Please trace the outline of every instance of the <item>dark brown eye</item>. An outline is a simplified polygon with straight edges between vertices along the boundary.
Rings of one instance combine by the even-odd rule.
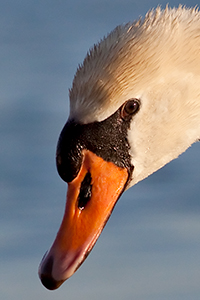
[[[128,119],[139,110],[140,105],[140,101],[138,99],[134,98],[129,100],[125,103],[124,104],[121,109],[121,117],[126,120]]]

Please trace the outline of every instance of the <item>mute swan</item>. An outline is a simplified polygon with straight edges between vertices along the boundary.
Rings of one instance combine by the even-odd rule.
[[[83,63],[77,70],[70,93],[70,116],[60,135],[57,148],[57,166],[58,172],[62,179],[68,183],[66,207],[62,223],[52,247],[45,255],[39,267],[39,275],[43,284],[49,289],[56,289],[68,278],[74,273],[92,249],[115,205],[121,193],[177,157],[193,143],[200,138],[200,14],[197,8],[189,9],[181,6],[177,9],[168,7],[164,10],[158,8],[147,13],[145,18],[125,25],[119,26],[98,44],[93,47],[87,55]]]

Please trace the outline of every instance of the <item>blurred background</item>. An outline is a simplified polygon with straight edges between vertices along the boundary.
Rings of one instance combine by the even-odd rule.
[[[107,225],[92,252],[76,274],[55,291],[48,291],[41,285],[37,273],[38,266],[43,255],[53,241],[60,224],[64,210],[67,186],[58,176],[55,164],[55,153],[58,136],[67,119],[69,110],[68,91],[78,64],[82,62],[88,49],[119,24],[128,22],[145,15],[148,10],[160,4],[164,8],[167,3],[171,6],[178,6],[179,1],[127,0],[42,0],[9,0],[0,2],[0,62],[1,66],[0,93],[0,186],[1,190],[0,213],[0,298],[5,300],[64,299],[97,299],[178,300],[199,299],[200,291],[200,226],[199,175],[200,163],[199,159],[200,144],[194,144],[188,151],[156,173],[138,184],[125,193],[118,203]],[[197,5],[196,1],[189,0],[182,3],[189,7]]]

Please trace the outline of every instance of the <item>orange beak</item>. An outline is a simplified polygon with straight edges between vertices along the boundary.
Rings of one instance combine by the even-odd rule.
[[[93,247],[105,225],[117,201],[124,189],[128,180],[128,170],[117,167],[113,162],[107,162],[88,150],[83,150],[83,160],[81,168],[77,176],[72,182],[68,183],[68,188],[66,206],[63,220],[55,240],[50,250],[44,257],[39,268],[39,273],[42,283],[49,289],[56,289],[68,278],[72,275],[84,260]]]

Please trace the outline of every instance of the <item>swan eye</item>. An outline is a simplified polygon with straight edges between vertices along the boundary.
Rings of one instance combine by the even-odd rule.
[[[124,104],[122,107],[121,112],[121,117],[126,120],[128,119],[139,110],[140,106],[140,101],[138,99],[134,98],[129,100],[125,103]]]

